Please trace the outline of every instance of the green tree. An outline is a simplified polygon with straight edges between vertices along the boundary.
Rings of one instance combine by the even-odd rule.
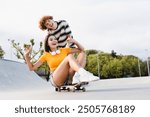
[[[25,61],[24,52],[24,48],[28,46],[32,46],[32,48],[33,48],[35,44],[34,39],[30,39],[30,40],[29,44],[25,44],[22,46],[21,47],[20,43],[16,43],[15,40],[10,40],[9,38],[8,42],[9,41],[11,45],[15,50],[14,56],[15,55],[18,59],[21,59]],[[33,49],[32,50],[31,55],[30,53],[31,60],[36,61],[39,57],[37,59],[35,58],[38,54],[40,57],[43,52],[42,46],[43,46],[42,42],[40,42],[40,46],[38,50],[37,51]]]
[[[98,54],[99,53],[91,54],[87,55],[87,62],[86,69],[91,72],[95,74],[93,75],[98,75],[98,65],[99,63],[100,75],[102,79],[110,78],[114,78],[129,77],[135,77],[139,76],[138,59],[138,58],[132,55],[127,55],[125,56],[121,55],[117,55],[117,57],[112,56],[112,53],[107,53],[101,52]],[[147,63],[145,62],[140,61],[141,67],[141,73],[142,75],[146,75],[147,69],[145,64]]]
[[[87,63],[85,69],[89,71],[95,75],[98,75],[98,70],[97,59],[97,55],[96,54],[92,54],[88,56],[87,57]]]
[[[123,72],[122,70],[123,74],[123,77],[129,77],[127,76],[132,77],[139,76],[139,73],[138,70],[139,72],[138,67],[138,58],[134,56],[130,55],[122,57],[121,62],[123,66]]]
[[[109,64],[112,59],[113,61],[113,57],[108,53],[100,53],[99,56],[99,60],[100,70],[101,78],[110,78],[111,76]]]
[[[5,53],[1,46],[0,47],[0,58],[4,58],[3,57]]]
[[[113,50],[111,51],[111,55],[114,59],[115,58],[117,57],[117,53]]]
[[[25,48],[29,46],[32,46],[32,52],[30,54],[30,58],[31,56],[30,60],[31,58],[32,63],[35,63],[43,53],[44,51],[42,47],[43,47],[42,41],[41,43],[40,41],[39,48],[40,49],[36,50],[33,49],[35,44],[34,39],[30,39],[30,40],[29,44],[25,44],[22,46],[21,47],[20,43],[16,43],[15,40],[8,40],[13,48],[15,49],[15,51],[14,55],[19,59],[20,59],[24,60],[25,63],[24,49]],[[49,69],[47,63],[42,64],[36,71],[35,71],[38,75],[43,76],[48,74],[49,73]]]
[[[123,70],[122,65],[120,61],[121,60],[114,58],[116,59],[111,60],[108,65],[110,70],[109,69],[110,73],[110,77],[113,78],[118,78],[122,76],[122,68]]]
[[[87,50],[85,51],[87,56],[91,54],[97,54],[99,52],[97,50],[91,49],[92,50]]]
[[[140,59],[140,63],[141,73],[142,76],[148,76],[148,72],[147,63],[146,59],[145,61],[141,61]]]

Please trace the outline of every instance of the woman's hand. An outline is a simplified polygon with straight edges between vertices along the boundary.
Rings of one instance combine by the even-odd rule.
[[[29,55],[30,54],[32,50],[32,46],[27,46],[29,47],[25,47],[24,51],[25,49],[25,55]]]

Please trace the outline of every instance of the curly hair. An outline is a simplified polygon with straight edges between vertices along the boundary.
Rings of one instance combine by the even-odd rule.
[[[46,30],[47,28],[45,25],[46,20],[50,19],[54,19],[53,18],[52,16],[44,16],[40,19],[39,24],[39,28],[42,30]]]

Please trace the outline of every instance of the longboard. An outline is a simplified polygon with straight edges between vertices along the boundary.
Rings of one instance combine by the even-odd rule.
[[[55,88],[55,91],[59,92],[64,91],[73,92],[77,91],[81,91],[85,92],[86,90],[84,86],[84,85],[88,85],[88,82],[82,82],[78,84],[76,83],[77,84],[66,85]]]

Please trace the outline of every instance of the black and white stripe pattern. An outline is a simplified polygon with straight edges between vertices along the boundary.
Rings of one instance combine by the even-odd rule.
[[[58,25],[56,30],[48,30],[48,34],[53,35],[55,36],[58,41],[58,47],[62,48],[66,47],[67,43],[66,39],[67,41],[67,38],[68,34],[69,35],[73,37],[72,34],[72,33],[68,24],[65,20],[61,20],[57,22]],[[74,47],[74,45],[75,44],[71,43],[70,42],[69,47],[73,48],[71,47]]]

